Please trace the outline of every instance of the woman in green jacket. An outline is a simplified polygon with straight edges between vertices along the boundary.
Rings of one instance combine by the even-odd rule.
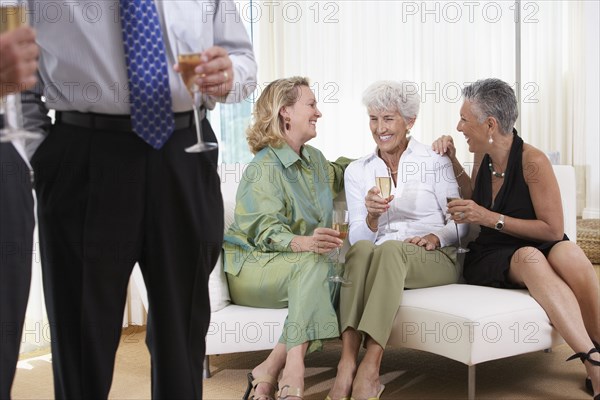
[[[328,276],[332,273],[332,264],[327,254],[342,245],[338,232],[330,228],[332,224],[333,199],[343,188],[343,171],[350,160],[340,159],[334,163],[327,161],[321,152],[305,143],[316,136],[316,122],[321,116],[315,97],[306,78],[294,77],[274,81],[266,87],[255,105],[254,120],[247,133],[249,145],[255,156],[245,172],[236,196],[235,220],[225,235],[225,267],[232,301],[238,305],[269,308],[288,308],[288,315],[279,342],[265,361],[253,369],[248,378],[247,398],[253,387],[255,400],[272,399],[277,389],[279,398],[302,398],[304,386],[304,355],[322,346],[320,341],[339,337],[338,321],[333,304]],[[278,386],[276,380],[282,370],[282,376]]]

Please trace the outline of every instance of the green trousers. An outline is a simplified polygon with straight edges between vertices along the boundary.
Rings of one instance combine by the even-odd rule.
[[[460,275],[460,267],[456,260],[456,247],[447,247],[431,251],[409,243],[393,240],[376,245],[369,241],[360,241],[354,244],[346,255],[346,276],[352,283],[341,287],[340,302],[340,332],[351,327],[371,337],[380,345],[385,348],[390,335],[395,317],[402,300],[404,288],[421,288],[456,283]]]
[[[246,261],[237,276],[227,273],[230,295],[233,303],[245,306],[267,308],[288,308],[288,313],[279,342],[285,343],[288,350],[293,347],[310,341],[307,353],[320,349],[322,345],[321,339],[339,338],[339,326],[332,298],[336,287],[326,279],[332,272],[333,265],[326,256],[308,252],[302,253],[269,253],[270,260],[266,263]]]

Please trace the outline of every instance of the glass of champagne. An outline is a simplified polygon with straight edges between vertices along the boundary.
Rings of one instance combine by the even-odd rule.
[[[375,182],[377,187],[380,191],[380,196],[385,199],[387,199],[390,197],[392,188],[392,179],[391,174],[389,168],[379,168],[375,170]],[[394,233],[398,231],[391,228],[389,218],[389,209],[386,213],[387,221],[387,226],[380,232],[384,233]]]
[[[23,127],[23,123],[21,107],[21,97],[18,91],[5,96],[0,99],[0,112],[3,116],[4,128],[0,130],[0,142],[8,142],[19,139],[33,139],[40,138],[41,134],[27,131]],[[4,33],[18,28],[27,24],[27,15],[25,6],[13,2],[9,4],[0,3],[0,33]]]
[[[347,239],[349,228],[349,219],[347,210],[338,209],[334,209],[332,215],[332,228],[339,232],[339,238],[343,240]],[[352,283],[348,279],[343,278],[339,272],[339,264],[340,250],[339,246],[336,250],[336,256],[335,265],[336,275],[331,276],[327,279],[331,282],[346,284]]]
[[[461,200],[462,198],[459,187],[449,187],[447,190],[446,197],[447,203],[456,200]],[[458,228],[458,224],[454,220],[458,242],[459,245],[457,249],[457,253],[462,254],[466,253],[470,251],[470,249],[462,247],[461,239],[459,233]]]
[[[176,47],[177,59],[182,79],[192,99],[194,116],[197,136],[197,143],[184,149],[189,153],[196,153],[216,150],[219,145],[215,142],[205,142],[203,139],[201,123],[204,118],[204,112],[200,116],[200,107],[202,104],[202,95],[198,87],[195,82],[197,75],[194,70],[198,66],[203,62],[201,56],[203,49],[198,49],[192,50],[181,38],[176,36]]]

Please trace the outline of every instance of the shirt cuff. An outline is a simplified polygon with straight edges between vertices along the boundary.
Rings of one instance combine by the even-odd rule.
[[[279,252],[290,252],[294,250],[290,248],[290,243],[296,235],[288,232],[281,232],[270,235],[267,240],[268,242],[267,246],[268,250]]]
[[[454,222],[449,222],[441,229],[435,232],[431,232],[439,238],[440,242],[440,247],[445,247],[453,245],[458,246],[458,241],[456,229]],[[465,237],[469,224],[458,224],[458,230],[461,238]]]
[[[361,220],[363,221],[358,221],[350,226],[349,240],[351,244],[353,244],[361,240],[368,240],[375,244],[377,237],[377,232],[378,231],[374,232],[367,226],[366,219]]]

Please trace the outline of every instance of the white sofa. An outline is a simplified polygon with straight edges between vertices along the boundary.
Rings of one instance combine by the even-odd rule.
[[[526,290],[507,290],[459,284],[438,287],[407,290],[396,316],[392,333],[388,345],[427,351],[464,363],[468,366],[468,398],[475,399],[475,366],[482,362],[550,348],[564,342],[550,323],[544,311]],[[210,326],[207,337],[207,358],[205,362],[205,376],[210,377],[208,355],[271,349],[278,341],[286,315],[287,309],[264,309],[245,307],[231,304],[225,275],[220,260],[212,273],[210,284],[212,313]],[[575,190],[575,175],[573,166],[553,166],[561,188],[566,233],[573,241],[576,237]],[[225,208],[226,227],[232,222],[236,188],[243,176],[244,164],[223,164],[220,171]]]

